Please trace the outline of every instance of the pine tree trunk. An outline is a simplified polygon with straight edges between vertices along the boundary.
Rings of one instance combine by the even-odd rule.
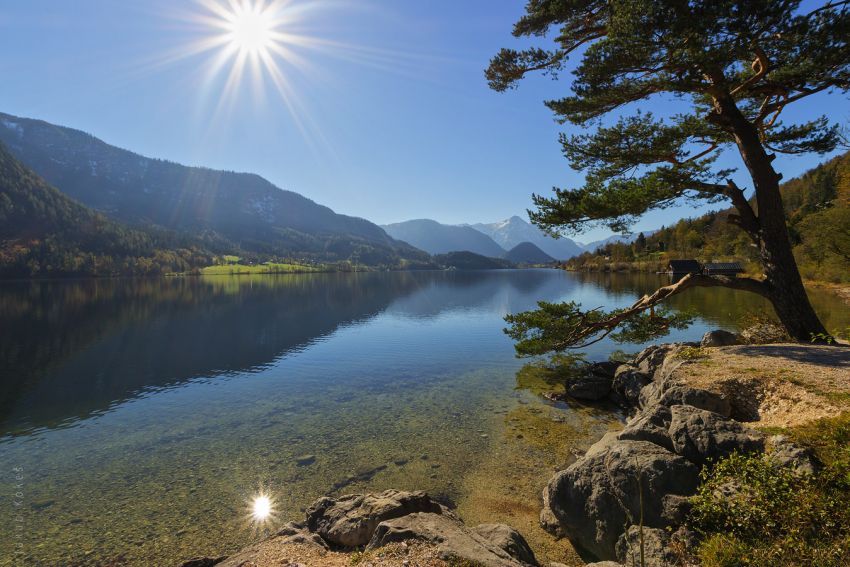
[[[781,176],[777,174],[772,165],[773,156],[768,155],[762,144],[755,126],[744,117],[730,99],[721,103],[721,113],[733,126],[737,145],[755,186],[759,231],[758,243],[767,283],[771,289],[769,297],[781,323],[792,338],[801,341],[811,341],[816,335],[826,335],[826,330],[811,305],[804,287],[791,247],[779,185]]]
[[[769,298],[780,321],[790,336],[796,340],[808,342],[817,336],[826,334],[826,330],[811,305],[801,279],[788,239],[787,231],[783,223],[782,234],[765,235],[765,244],[762,250],[762,259],[765,269],[766,280],[772,289]]]

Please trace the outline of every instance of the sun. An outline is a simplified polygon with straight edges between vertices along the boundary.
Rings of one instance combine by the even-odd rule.
[[[200,9],[189,18],[192,23],[198,25],[202,32],[201,37],[184,51],[188,54],[212,53],[207,70],[208,81],[214,82],[217,77],[225,77],[221,93],[222,99],[232,98],[247,78],[250,86],[256,90],[262,90],[265,82],[269,81],[290,104],[295,97],[285,70],[305,69],[307,63],[301,53],[311,45],[311,38],[299,33],[297,29],[305,12],[303,7],[292,0],[196,0]]]
[[[224,13],[225,28],[230,46],[240,51],[253,55],[260,55],[267,57],[277,38],[275,31],[276,22],[275,15],[268,8],[260,3],[253,4],[248,1],[241,4],[235,4],[231,6],[232,11]]]

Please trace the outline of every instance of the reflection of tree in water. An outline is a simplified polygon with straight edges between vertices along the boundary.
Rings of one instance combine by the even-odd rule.
[[[476,309],[488,305],[505,313],[533,309],[536,299],[586,294],[598,296],[587,302],[621,297],[628,301],[658,286],[658,276],[647,274],[572,274],[543,270],[481,272],[413,272],[185,278],[4,283],[0,288],[0,419],[3,430],[58,425],[61,421],[102,411],[149,388],[172,386],[193,378],[249,371],[268,365],[285,354],[303,349],[342,326],[370,319],[387,309],[404,316],[431,317],[453,310]],[[716,325],[730,325],[749,311],[769,312],[766,303],[748,295],[722,289],[696,289],[670,300],[673,309],[694,308],[700,316]],[[811,298],[830,328],[850,327],[850,310],[830,294],[818,293]]]
[[[734,326],[748,315],[755,314],[773,316],[773,310],[769,302],[758,296],[725,288],[693,288],[682,294],[674,296],[667,300],[666,305],[675,310],[692,310],[701,318],[710,323],[718,325]],[[573,272],[574,277],[584,285],[602,287],[608,292],[636,299],[645,294],[650,293],[669,281],[669,276],[645,273],[607,273]],[[811,302],[828,329],[840,329],[850,325],[850,308],[834,295],[820,290],[808,290]]]
[[[459,309],[470,309],[480,307],[491,301],[504,299],[503,307],[509,312],[532,308],[540,297],[556,297],[562,294],[567,294],[574,285],[573,280],[567,274],[550,270],[495,270],[491,271],[452,271],[433,273],[427,286],[422,286],[416,292],[398,299],[389,307],[393,312],[412,317],[432,317],[444,312]]]

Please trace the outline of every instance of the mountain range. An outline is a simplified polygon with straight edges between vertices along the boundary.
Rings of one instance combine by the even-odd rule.
[[[128,227],[84,206],[57,190],[21,163],[0,142],[0,277],[19,277],[66,275],[144,275],[183,271],[209,264],[213,259],[190,238],[185,238],[163,230],[139,230]]]
[[[464,251],[472,252],[487,257],[500,258],[506,251],[490,237],[473,228],[466,226],[445,225],[429,219],[418,219],[381,226],[393,238],[406,242],[433,255],[445,254],[449,252]]]
[[[40,121],[0,113],[0,139],[14,156],[48,183],[76,201],[117,221],[139,229],[162,229],[192,236],[203,241],[210,250],[219,253],[273,255],[277,257],[291,256],[322,261],[351,261],[372,265],[396,266],[430,262],[427,254],[389,236],[378,226],[364,219],[339,214],[294,192],[280,189],[258,175],[186,166],[167,161],[149,158],[108,144],[84,132]]]
[[[518,216],[513,216],[503,221],[487,224],[480,223],[468,225],[478,231],[489,236],[505,250],[509,250],[524,242],[529,242],[535,245],[548,255],[557,260],[565,260],[577,255],[584,251],[581,245],[570,239],[564,237],[556,239],[548,235]]]
[[[583,250],[568,238],[561,242],[547,236],[517,216],[499,223],[471,225],[446,225],[430,219],[417,219],[381,226],[387,233],[394,238],[408,243],[433,255],[443,255],[447,253],[465,251],[491,258],[506,259],[517,264],[542,264],[554,262],[556,258],[541,249],[541,244],[566,259],[576,255]]]
[[[143,156],[111,145],[85,132],[37,120],[0,113],[0,145],[4,178],[0,191],[0,219],[6,221],[0,259],[20,275],[71,273],[76,274],[131,274],[182,271],[210,264],[217,256],[234,255],[258,261],[289,258],[320,262],[349,262],[387,268],[429,268],[441,266],[440,259],[453,252],[468,252],[483,257],[522,264],[540,264],[572,258],[587,248],[568,238],[554,239],[518,216],[490,224],[446,225],[425,218],[381,226],[364,219],[340,214],[297,193],[279,188],[257,175],[189,166]],[[29,187],[30,197],[20,189]]]

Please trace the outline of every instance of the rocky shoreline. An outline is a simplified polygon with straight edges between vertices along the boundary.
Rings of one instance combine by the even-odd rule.
[[[582,400],[613,400],[630,413],[622,430],[607,433],[573,464],[555,474],[544,489],[541,525],[556,537],[567,537],[582,558],[590,565],[608,567],[636,564],[642,546],[643,567],[662,567],[691,564],[687,551],[695,547],[699,537],[685,526],[703,466],[736,452],[758,455],[799,475],[814,474],[819,464],[810,452],[781,435],[769,435],[741,422],[751,420],[750,408],[741,406],[733,396],[690,385],[676,370],[694,362],[695,351],[736,344],[741,338],[718,330],[707,334],[702,343],[651,345],[625,364],[595,363],[566,386],[567,395]],[[184,563],[182,567],[262,567],[267,564],[302,565],[298,563],[265,563],[261,554],[293,544],[313,546],[318,553],[376,551],[411,542],[424,543],[433,553],[423,562],[411,556],[397,563],[376,561],[364,565],[451,565],[499,567],[531,567],[539,565],[530,547],[517,531],[503,523],[466,527],[454,512],[423,493],[391,491],[381,493],[318,499],[306,512],[305,522],[288,524],[273,537],[228,558],[200,558]],[[728,498],[736,497],[736,487],[729,486]],[[337,565],[320,561],[314,565]]]
[[[610,377],[608,396],[628,406],[633,411],[622,431],[609,433],[591,447],[580,460],[554,476],[545,490],[541,523],[553,534],[569,538],[581,555],[589,560],[617,561],[622,564],[634,562],[642,532],[645,567],[677,565],[686,560],[680,550],[694,547],[696,535],[683,526],[691,504],[688,498],[696,493],[702,465],[734,453],[759,453],[801,473],[813,472],[815,463],[808,452],[781,436],[769,436],[734,419],[735,409],[728,399],[716,393],[686,385],[675,377],[674,370],[688,361],[689,352],[699,344],[668,344],[648,347],[627,364],[620,365]],[[706,336],[705,343],[732,342],[726,335]],[[589,379],[598,382],[605,368],[596,365]]]
[[[381,493],[360,495],[348,495],[337,498],[323,497],[307,508],[304,522],[287,524],[272,537],[229,557],[210,557],[196,558],[182,563],[182,567],[259,567],[263,565],[303,565],[292,561],[270,563],[268,556],[279,557],[278,552],[291,545],[312,547],[319,557],[333,550],[372,552],[408,542],[421,542],[427,544],[433,552],[428,558],[442,563],[430,561],[427,565],[444,565],[502,567],[534,567],[538,564],[532,551],[525,540],[516,530],[504,524],[484,524],[469,528],[453,512],[424,493],[388,490]]]

